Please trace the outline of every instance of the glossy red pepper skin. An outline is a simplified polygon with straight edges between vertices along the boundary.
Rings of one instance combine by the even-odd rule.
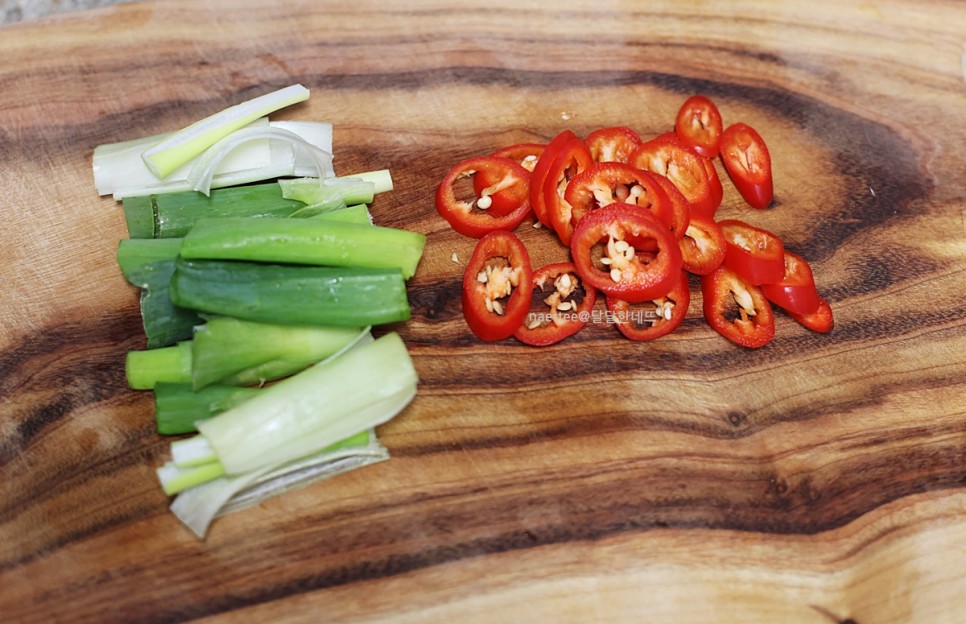
[[[690,222],[691,216],[691,208],[690,203],[687,199],[673,183],[665,176],[654,175],[655,179],[665,192],[668,198],[671,209],[671,215],[669,225],[671,232],[675,239],[679,240],[684,236]]]
[[[735,187],[748,204],[757,209],[766,209],[771,205],[773,198],[773,179],[772,164],[769,151],[765,142],[756,130],[744,123],[735,123],[724,130],[720,142],[720,157]]]
[[[729,219],[718,222],[726,243],[726,254],[723,264],[749,283],[756,286],[782,281],[785,271],[784,246],[780,238],[769,231],[752,226],[740,220]]]
[[[678,112],[675,123],[675,132],[680,139],[686,143],[697,153],[706,158],[714,158],[718,155],[720,139],[723,129],[722,117],[716,105],[707,97],[700,95],[694,95],[685,100]]]
[[[688,275],[682,271],[678,280],[669,293],[659,299],[663,306],[645,312],[644,308],[610,296],[606,298],[607,307],[615,321],[618,331],[630,340],[641,341],[652,340],[667,335],[680,326],[686,316],[690,303],[690,291]],[[665,305],[670,312],[670,318],[662,314]]]
[[[713,214],[715,209],[711,185],[706,167],[700,156],[684,145],[674,133],[670,131],[644,143],[633,153],[630,161],[631,165],[668,177],[689,201],[693,212]]]
[[[491,231],[500,230],[512,230],[518,226],[530,211],[528,196],[529,172],[517,163],[507,158],[491,157],[477,157],[461,161],[449,171],[438,188],[435,197],[435,205],[438,212],[450,225],[456,231],[466,236],[480,238]],[[506,191],[514,191],[516,204],[511,212],[504,215],[491,214],[489,210],[482,210],[477,207],[479,196],[470,202],[457,196],[456,186],[461,179],[476,175],[482,171],[492,179],[497,179],[507,184]]]
[[[820,298],[819,305],[814,312],[807,314],[801,314],[789,313],[801,325],[813,331],[820,333],[829,333],[834,327],[834,320],[832,310],[830,304],[825,300]]]
[[[584,139],[594,162],[615,162],[628,163],[631,155],[643,142],[639,135],[631,129],[623,126],[601,128],[592,132]]]
[[[723,263],[726,253],[726,242],[720,227],[713,219],[703,215],[692,215],[684,237],[678,241],[682,253],[683,267],[687,272],[697,275],[706,275],[713,272]]]
[[[545,226],[552,227],[546,207],[544,192],[544,184],[549,170],[563,146],[572,140],[578,139],[576,135],[570,130],[564,130],[557,135],[549,142],[540,156],[531,174],[529,191],[531,207],[538,221]]]
[[[486,192],[501,183],[500,178],[487,170],[480,170],[473,177],[473,189],[478,196],[488,194],[492,203],[486,211],[495,216],[506,216],[515,210],[520,204],[521,192],[529,199],[529,179],[525,189],[517,185],[492,193]],[[539,144],[522,143],[504,147],[494,152],[491,156],[507,158],[516,162],[529,172],[533,170],[540,155],[544,151],[544,146]]]
[[[496,341],[508,338],[519,328],[530,308],[532,288],[532,269],[528,253],[523,243],[512,232],[494,231],[482,237],[477,244],[464,273],[462,285],[461,301],[464,317],[471,331],[480,339],[486,341]],[[488,307],[486,301],[491,300],[490,283],[483,283],[479,278],[481,272],[486,273],[487,266],[494,262],[500,264],[504,262],[515,272],[517,284],[511,288],[508,297],[501,297],[502,314]]]
[[[715,165],[714,161],[706,158],[702,158],[708,177],[711,199],[711,204],[703,207],[705,215],[713,218],[723,199],[723,187]]]
[[[578,223],[571,242],[571,255],[578,272],[585,283],[607,295],[633,303],[662,297],[670,291],[678,278],[682,265],[680,250],[667,227],[649,212],[628,204],[616,203],[591,212]],[[594,248],[599,244],[605,245],[605,256],[611,260],[608,266],[595,256]],[[618,250],[619,240],[627,243],[629,247]],[[645,247],[655,250],[643,252],[638,250]],[[613,252],[606,250],[607,244],[614,248]]]
[[[763,292],[770,302],[794,314],[805,315],[813,313],[818,309],[821,299],[818,292],[810,265],[803,258],[785,249],[784,254],[784,276],[780,281],[761,285]]]
[[[723,265],[710,274],[700,278],[703,312],[707,322],[719,334],[734,343],[747,348],[759,348],[765,346],[775,337],[775,322],[772,308],[759,287],[750,284]],[[737,301],[742,299],[750,302],[754,315],[749,314]]]
[[[597,292],[594,288],[585,286],[572,262],[561,262],[547,265],[534,271],[532,279],[532,299],[541,301],[540,306],[546,306],[542,312],[529,312],[520,327],[515,331],[514,336],[523,343],[534,346],[545,346],[557,343],[579,332],[589,320],[597,297]],[[559,303],[567,303],[568,310],[557,310]],[[559,281],[563,275],[567,275],[566,283]],[[566,295],[561,294],[569,291]]]
[[[611,203],[622,202],[648,210],[671,229],[680,224],[675,219],[681,219],[674,212],[674,207],[667,193],[655,174],[618,162],[594,163],[569,181],[564,196],[571,210],[571,219],[569,224],[561,224],[561,230],[557,232],[562,242],[569,245],[574,227],[589,213]],[[640,193],[635,196],[630,196],[631,190],[635,185],[641,188]]]
[[[592,157],[584,142],[578,139],[574,139],[564,144],[549,169],[545,178],[543,191],[545,207],[550,224],[564,245],[569,245],[572,228],[572,207],[564,196],[568,184],[572,178],[593,165]]]

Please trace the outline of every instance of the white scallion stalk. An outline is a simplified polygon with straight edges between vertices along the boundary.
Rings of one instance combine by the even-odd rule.
[[[187,181],[187,177],[197,158],[185,164],[163,181],[158,180],[148,169],[139,156],[146,148],[156,144],[171,134],[166,134],[117,143],[99,145],[94,151],[92,162],[95,187],[100,195],[111,195],[119,202],[122,198],[155,194],[190,191],[192,187]],[[266,140],[259,140],[246,143],[234,150],[221,161],[212,178],[211,189],[257,182],[284,176],[305,176],[318,174],[313,160],[296,151],[289,142]],[[332,153],[332,125],[324,122],[291,122],[271,121],[263,117],[245,128],[278,127],[296,134],[312,145],[326,152]]]
[[[261,394],[215,417],[198,423],[199,431],[208,441],[228,475],[237,475],[275,464],[293,460],[387,421],[396,415],[414,397],[418,379],[406,346],[397,334],[389,333],[369,344],[352,349],[336,358],[327,360],[265,389]]]
[[[219,165],[231,152],[247,142],[265,139],[289,142],[295,151],[313,160],[318,177],[323,178],[334,176],[331,152],[316,147],[293,132],[280,128],[268,127],[270,128],[243,128],[218,141],[202,154],[194,164],[187,177],[187,181],[193,189],[207,195],[210,191],[213,177]]]
[[[248,101],[228,108],[220,112],[192,124],[177,132],[143,153],[142,158],[146,165],[159,179],[163,179],[225,137],[249,124],[253,121],[280,109],[308,99],[310,90],[297,84],[260,96]]]

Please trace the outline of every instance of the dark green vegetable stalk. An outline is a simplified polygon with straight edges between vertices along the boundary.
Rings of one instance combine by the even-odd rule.
[[[381,227],[319,219],[286,219],[200,218],[184,238],[180,253],[185,259],[238,260],[328,266],[372,268],[399,268],[406,280],[414,274],[425,245],[425,235],[397,228]]]
[[[169,346],[178,342],[191,339],[194,327],[204,322],[198,312],[177,306],[171,300],[169,286],[176,264],[174,260],[163,260],[144,264],[129,271],[127,277],[131,283],[141,288],[140,305],[143,325],[149,349]]]
[[[302,266],[233,261],[179,259],[170,286],[171,298],[175,305],[201,312],[259,322],[292,325],[317,325],[335,327],[354,327],[385,324],[409,319],[411,315],[407,297],[405,282],[399,269],[375,269]]]
[[[190,384],[161,382],[154,385],[155,413],[158,432],[165,435],[174,435],[197,432],[195,423],[223,412],[258,394],[259,388],[212,385],[196,392]]]

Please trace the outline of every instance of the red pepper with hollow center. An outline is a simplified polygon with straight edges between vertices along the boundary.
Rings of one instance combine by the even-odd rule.
[[[710,274],[702,277],[700,282],[703,301],[703,312],[706,320],[716,332],[738,345],[750,348],[759,348],[769,343],[775,335],[775,323],[772,308],[759,287],[749,284],[724,265]]]
[[[679,226],[672,202],[657,178],[655,174],[618,162],[605,162],[593,164],[569,181],[564,197],[571,208],[571,218],[569,223],[562,223],[558,234],[564,245],[569,245],[572,237],[573,229],[587,214],[604,206],[617,202],[633,205],[648,210],[671,229]]]
[[[461,300],[464,317],[472,332],[481,340],[496,341],[510,337],[522,324],[530,308],[532,288],[532,270],[528,253],[522,242],[512,232],[494,231],[481,238],[477,244],[463,276]]]
[[[630,128],[619,126],[598,129],[590,133],[585,139],[586,144],[594,162],[617,162],[628,163],[632,152],[643,143],[639,135]]]
[[[544,184],[549,170],[563,146],[569,142],[578,138],[571,130],[564,130],[553,138],[547,145],[538,160],[531,174],[529,192],[530,205],[539,222],[548,227],[552,226],[546,206],[544,191]]]
[[[780,238],[766,230],[752,226],[741,220],[720,220],[718,224],[726,241],[726,252],[724,264],[754,286],[782,281],[785,271],[784,247]]]
[[[462,161],[450,170],[438,188],[435,197],[435,206],[440,215],[459,233],[469,237],[479,238],[494,230],[512,230],[522,222],[530,210],[528,195],[530,173],[515,161],[500,157],[478,157]],[[478,195],[471,189],[458,189],[463,181],[481,172],[491,180],[498,180],[491,188],[493,193],[506,192],[513,200],[508,200],[513,209],[508,214],[498,215],[491,213],[492,201],[488,195]],[[473,200],[467,199],[472,194]]]
[[[791,313],[798,314],[810,314],[816,311],[820,304],[821,298],[818,293],[811,268],[807,261],[786,249],[784,253],[784,276],[780,281],[762,285],[762,291],[771,302]]]
[[[715,208],[711,185],[709,181],[707,169],[700,156],[681,143],[675,134],[672,132],[663,134],[642,144],[632,155],[630,165],[667,177],[677,187],[688,200],[694,212],[713,214]]]
[[[570,262],[560,262],[541,267],[533,273],[532,297],[534,301],[539,300],[540,311],[529,313],[513,335],[520,341],[533,346],[544,346],[553,344],[575,334],[586,325],[596,301],[596,290],[583,284],[574,264]]]
[[[520,205],[521,187],[514,185],[508,188],[502,188],[502,183],[498,173],[495,174],[488,169],[478,171],[472,176],[474,192],[481,197],[489,197],[490,204],[486,212],[496,216],[505,216],[511,213]],[[516,162],[531,173],[544,149],[544,145],[525,143],[521,143],[503,147],[490,155],[494,157],[508,158]],[[528,184],[522,191],[529,199],[529,179]]]
[[[695,95],[688,98],[680,108],[675,123],[675,133],[697,153],[706,158],[714,158],[718,155],[720,138],[723,131],[722,117],[716,105],[707,97],[700,95]]]
[[[570,180],[593,164],[591,156],[584,142],[578,139],[574,139],[564,144],[548,171],[544,183],[544,197],[545,207],[550,224],[557,233],[565,245],[569,244],[569,239],[572,229],[572,206],[564,197],[567,186]]]
[[[652,340],[671,333],[682,323],[687,313],[690,302],[690,287],[687,273],[682,271],[671,291],[664,296],[641,305],[608,296],[606,302],[608,310],[612,313],[618,330],[627,338],[638,341]]]
[[[650,213],[628,204],[615,203],[590,213],[577,224],[571,243],[571,252],[574,264],[585,283],[607,295],[633,303],[663,297],[670,291],[678,278],[682,265],[680,249],[666,226]],[[639,252],[638,248],[652,250]]]
[[[770,154],[764,141],[756,130],[744,123],[737,123],[728,127],[722,134],[720,142],[720,157],[735,187],[748,204],[758,209],[766,209],[773,201],[773,175]]]

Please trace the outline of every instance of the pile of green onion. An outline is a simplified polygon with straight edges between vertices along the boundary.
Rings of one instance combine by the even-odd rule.
[[[174,133],[97,147],[94,154],[95,185],[122,202],[130,237],[120,242],[116,256],[124,277],[141,291],[141,312],[148,348],[127,353],[126,374],[131,388],[153,392],[158,433],[179,436],[171,445],[171,459],[156,471],[166,494],[176,495],[170,509],[201,539],[215,517],[324,478],[389,458],[374,430],[404,409],[415,396],[418,379],[407,349],[392,325],[411,318],[406,286],[421,258],[426,238],[419,233],[374,225],[368,209],[376,194],[392,190],[391,176],[384,170],[337,178],[331,168],[331,126],[306,122],[270,123],[264,115],[309,97],[306,89],[296,85],[228,109]]]

